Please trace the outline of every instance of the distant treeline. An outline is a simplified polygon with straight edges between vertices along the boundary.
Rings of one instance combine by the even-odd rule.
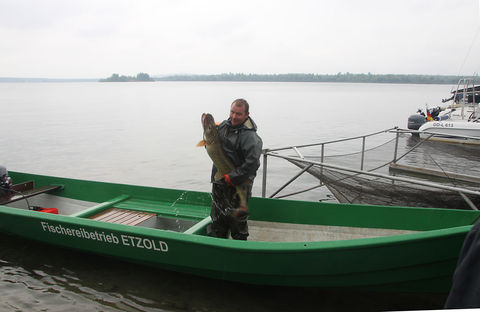
[[[92,81],[109,82],[126,82],[149,81],[234,81],[273,82],[338,82],[361,83],[387,83],[410,84],[457,84],[458,80],[465,77],[459,76],[448,75],[388,74],[354,74],[347,72],[348,73],[326,74],[304,74],[300,73],[280,74],[255,74],[233,73],[227,73],[211,75],[192,75],[188,74],[157,77],[152,77],[145,73],[139,73],[135,76],[128,76],[116,74],[116,73],[105,79],[68,79],[46,78],[20,78],[0,77],[0,83],[5,82],[88,82]]]
[[[94,82],[98,81],[98,79],[90,78],[27,78],[7,77],[0,77],[0,83],[54,83],[58,83],[79,82]]]
[[[422,75],[410,74],[406,75],[402,74],[354,74],[348,73],[326,74],[303,74],[299,73],[281,74],[255,74],[229,73],[210,75],[174,75],[162,77],[156,77],[155,80],[160,81],[244,81],[267,82],[341,82],[364,83],[399,83],[422,84],[455,84],[463,77],[450,75]]]
[[[101,79],[98,81],[103,82],[130,82],[149,81],[153,81],[155,80],[148,75],[150,74],[142,73],[138,73],[137,76],[123,76],[125,75],[119,76],[121,75],[115,73],[109,77],[105,79]]]

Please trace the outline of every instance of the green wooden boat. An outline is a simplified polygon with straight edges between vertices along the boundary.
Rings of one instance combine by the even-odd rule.
[[[0,198],[0,228],[2,232],[50,244],[165,269],[213,278],[253,284],[339,288],[356,288],[387,291],[411,291],[443,292],[449,290],[452,277],[464,238],[480,215],[478,211],[343,204],[252,198],[250,202],[249,241],[213,238],[206,235],[206,228],[211,221],[209,217],[211,198],[208,193],[89,181],[14,172],[9,172],[17,192]],[[34,206],[58,209],[59,214],[46,213],[29,209]]]

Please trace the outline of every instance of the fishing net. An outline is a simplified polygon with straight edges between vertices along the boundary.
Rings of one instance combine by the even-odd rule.
[[[468,146],[429,141],[423,141],[409,134],[399,135],[398,142],[395,137],[379,140],[378,138],[372,139],[368,147],[365,141],[360,144],[349,142],[341,147],[324,146],[323,162],[320,148],[316,146],[302,152],[305,159],[338,167],[332,168],[316,164],[306,171],[319,179],[322,184],[326,185],[339,202],[349,203],[404,206],[437,207],[471,209],[469,203],[457,192],[408,182],[391,180],[387,178],[339,169],[341,167],[392,176],[403,177],[412,180],[437,183],[448,186],[459,187],[479,191],[480,169],[478,165],[480,158],[480,148],[476,146]],[[411,166],[422,169],[414,172],[392,168],[390,164],[394,157],[402,168]],[[480,196],[467,194],[468,199],[472,201],[475,206],[480,206]],[[288,160],[300,168],[306,168],[310,164],[299,160]],[[435,176],[425,174],[425,170],[435,171]],[[361,152],[363,143],[367,147]]]

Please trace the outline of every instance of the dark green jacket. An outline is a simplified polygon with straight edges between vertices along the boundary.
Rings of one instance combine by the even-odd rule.
[[[248,118],[242,125],[235,127],[232,126],[230,119],[224,121],[217,127],[224,151],[231,160],[236,168],[231,172],[229,174],[230,179],[235,185],[239,185],[248,179],[253,182],[260,164],[260,158],[263,144],[261,138],[256,134],[257,126],[251,118]],[[213,178],[217,170],[215,166],[213,166],[212,175],[212,183],[214,180]]]

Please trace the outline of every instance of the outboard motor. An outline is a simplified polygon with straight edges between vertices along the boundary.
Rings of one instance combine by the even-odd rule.
[[[409,115],[408,122],[408,126],[407,124],[408,129],[414,130],[418,130],[427,120],[425,116],[420,114],[415,114],[410,116]]]
[[[11,189],[12,182],[11,178],[8,176],[8,172],[6,168],[4,166],[0,166],[0,197],[1,197],[10,193],[11,192],[10,187]]]

